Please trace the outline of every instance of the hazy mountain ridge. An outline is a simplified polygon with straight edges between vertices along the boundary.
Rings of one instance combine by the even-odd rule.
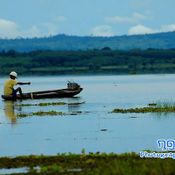
[[[96,49],[100,49],[104,47],[110,47],[111,49],[128,50],[137,48],[142,49],[154,48],[155,49],[168,49],[175,48],[175,32],[169,32],[165,33],[150,34],[142,35],[135,35],[129,36],[125,35],[121,36],[106,37],[84,36],[76,36],[58,35],[42,38],[36,38],[26,39],[22,38],[12,39],[0,39],[0,50],[7,50],[5,51],[12,49],[18,51],[23,51],[44,50],[79,50]]]

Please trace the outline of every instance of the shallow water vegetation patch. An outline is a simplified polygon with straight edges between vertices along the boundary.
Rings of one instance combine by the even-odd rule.
[[[56,111],[52,111],[54,110],[50,111],[39,111],[26,114],[28,113],[21,113],[17,114],[17,117],[21,117],[21,118],[25,117],[36,116],[54,116],[61,115],[65,115],[65,113],[64,112]]]
[[[20,113],[16,115],[18,116],[16,117],[22,118],[30,116],[32,114]]]
[[[51,102],[49,103],[45,103],[31,104],[17,104],[17,106],[25,106],[23,107],[28,106],[53,106],[60,105],[64,105],[67,103],[63,102]]]
[[[53,102],[49,103],[39,103],[38,106],[51,106],[62,105],[66,105],[66,103],[64,102]]]
[[[33,112],[32,115],[43,116],[48,115],[52,116],[57,115],[64,115],[64,113],[62,112],[55,111],[51,110],[53,111],[43,111]]]
[[[162,159],[144,158],[140,158],[138,154],[133,153],[117,154],[95,153],[84,154],[60,154],[53,156],[45,156],[43,155],[39,156],[35,155],[29,156],[21,156],[12,158],[6,157],[0,157],[0,169],[5,168],[14,168],[29,167],[28,173],[33,174],[74,174],[79,175],[77,174],[81,174],[93,175],[91,174],[100,175],[102,174],[107,175],[114,175],[118,174],[127,175],[140,174],[145,175],[152,174],[156,175],[163,174],[167,175],[174,174],[175,170],[175,161],[172,159]]]
[[[87,111],[74,111],[70,113],[63,113],[65,112],[50,110],[52,111],[40,111],[28,113],[18,113],[17,116],[18,117],[20,118],[34,116],[52,116],[65,115],[69,115],[67,116],[72,115],[77,115],[84,114],[88,114],[91,112]]]
[[[175,111],[175,106],[160,106],[160,107],[156,105],[155,107],[147,107],[137,108],[121,109],[118,108],[113,110],[112,113],[170,113],[170,112],[174,113]]]
[[[70,105],[79,105],[85,103],[85,102],[70,103],[62,102],[47,102],[49,103],[45,103],[31,104],[17,104],[16,106],[26,107],[29,106],[58,106],[61,105],[59,106],[63,105],[67,105],[65,104]]]

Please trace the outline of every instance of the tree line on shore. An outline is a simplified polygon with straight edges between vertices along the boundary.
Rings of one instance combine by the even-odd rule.
[[[175,49],[146,49],[148,50],[133,49],[128,51],[120,50],[112,50],[108,47],[105,47],[101,49],[95,49],[83,51],[82,50],[74,51],[53,51],[47,50],[43,51],[39,50],[28,52],[18,52],[14,50],[4,51],[5,50],[0,51],[0,74],[3,75],[8,73],[12,70],[25,74],[34,74],[38,75],[51,74],[84,74],[89,73],[93,74],[98,73],[117,73],[121,74],[150,73],[175,73]]]

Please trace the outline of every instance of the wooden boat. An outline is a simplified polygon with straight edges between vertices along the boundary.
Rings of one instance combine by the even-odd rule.
[[[72,89],[69,88],[65,89],[52,90],[44,91],[39,91],[35,92],[23,93],[23,96],[21,96],[18,94],[17,93],[16,99],[35,99],[52,98],[57,98],[72,97],[80,93],[83,89],[84,88],[78,87],[80,88]],[[12,95],[2,95],[1,97],[5,100],[15,100]]]

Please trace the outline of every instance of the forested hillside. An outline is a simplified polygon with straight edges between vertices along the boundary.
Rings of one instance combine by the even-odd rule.
[[[0,39],[0,51],[3,50],[7,51],[12,49],[18,51],[22,51],[44,50],[78,50],[97,49],[101,49],[104,47],[109,47],[114,50],[118,49],[119,50],[128,50],[137,48],[142,49],[154,48],[155,49],[168,49],[175,48],[175,32],[169,32],[167,33],[152,34],[142,35],[124,36],[104,37],[100,37],[88,36],[84,37],[76,36],[58,35],[44,38],[39,38],[25,39],[21,38],[15,39]]]

